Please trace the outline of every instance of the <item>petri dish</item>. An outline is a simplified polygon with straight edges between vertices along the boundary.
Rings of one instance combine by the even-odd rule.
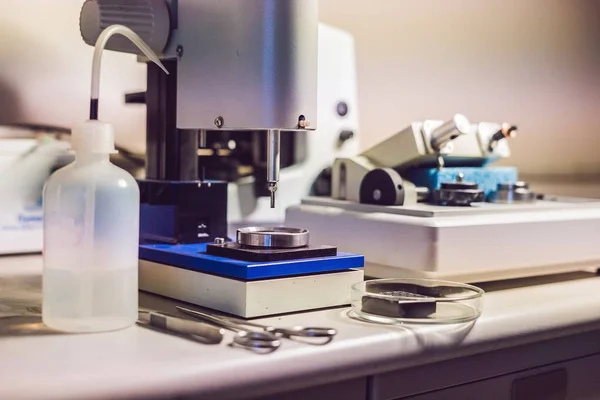
[[[400,324],[404,323],[423,324],[437,324],[462,323],[476,320],[481,314],[484,291],[476,286],[455,282],[433,279],[405,278],[377,279],[360,282],[351,286],[351,306],[355,317],[368,322],[387,324]]]

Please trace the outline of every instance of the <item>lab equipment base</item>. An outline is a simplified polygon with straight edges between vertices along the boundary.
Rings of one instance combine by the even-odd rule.
[[[330,307],[346,305],[350,303],[350,285],[363,280],[363,269],[354,269],[325,273],[256,280],[241,280],[172,266],[140,259],[139,266],[139,289],[145,291],[242,317],[249,318]]]
[[[380,206],[323,198],[311,197],[303,200],[301,205],[287,209],[286,224],[292,226],[300,224],[311,232],[311,242],[315,244],[324,243],[335,245],[342,251],[352,251],[365,255],[365,275],[378,278],[399,277],[426,277],[471,282],[479,282],[581,270],[600,266],[600,247],[597,242],[600,232],[600,201],[574,198],[547,198],[532,204],[503,204],[481,203],[471,207],[447,207],[422,204],[411,206]]]

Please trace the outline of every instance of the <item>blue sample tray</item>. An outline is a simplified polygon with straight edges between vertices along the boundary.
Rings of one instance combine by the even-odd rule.
[[[513,183],[518,181],[518,169],[515,167],[449,167],[440,170],[436,168],[425,168],[421,169],[417,168],[403,173],[403,177],[417,186],[422,186],[426,187],[431,191],[439,189],[442,182],[454,182],[459,173],[464,173],[464,181],[474,182],[478,184],[480,189],[484,191],[486,197],[497,190],[498,183]]]
[[[144,260],[202,272],[245,280],[256,280],[317,273],[332,272],[364,267],[364,256],[354,254],[338,252],[336,256],[269,262],[251,262],[238,260],[206,254],[206,243],[193,244],[172,245],[164,244],[153,244],[139,245],[139,258]]]

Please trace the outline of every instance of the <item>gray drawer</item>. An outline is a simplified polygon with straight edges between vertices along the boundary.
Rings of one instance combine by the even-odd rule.
[[[535,369],[471,383],[414,396],[403,397],[407,400],[449,400],[453,399],[468,400],[477,400],[481,399],[492,400],[589,400],[600,398],[600,355],[596,355]]]
[[[291,392],[280,393],[275,395],[260,398],[255,400],[334,400],[338,399],[351,400],[367,400],[367,378],[365,378],[349,380],[336,383],[318,386]]]
[[[407,369],[402,369],[377,375],[371,378],[369,398],[375,400],[393,400],[441,390],[512,374],[519,374],[536,368],[543,367],[600,354],[600,330],[585,333],[493,351],[484,352],[475,355],[429,364]],[[600,361],[597,365],[597,379],[600,383]],[[568,381],[573,381],[570,375]]]

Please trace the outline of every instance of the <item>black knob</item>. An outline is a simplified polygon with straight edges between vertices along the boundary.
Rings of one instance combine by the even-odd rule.
[[[457,178],[456,182],[442,182],[439,189],[434,191],[433,198],[433,202],[438,205],[447,206],[469,206],[475,202],[482,202],[485,200],[483,191],[479,189],[478,183],[464,181],[462,173]]]
[[[340,132],[338,140],[340,145],[344,143],[346,141],[354,137],[354,132],[350,130],[344,130]]]
[[[405,195],[403,187],[403,182],[401,176],[394,170],[390,168],[375,169],[367,173],[364,177],[361,182],[359,193],[360,203],[392,206],[393,205],[403,205]]]

